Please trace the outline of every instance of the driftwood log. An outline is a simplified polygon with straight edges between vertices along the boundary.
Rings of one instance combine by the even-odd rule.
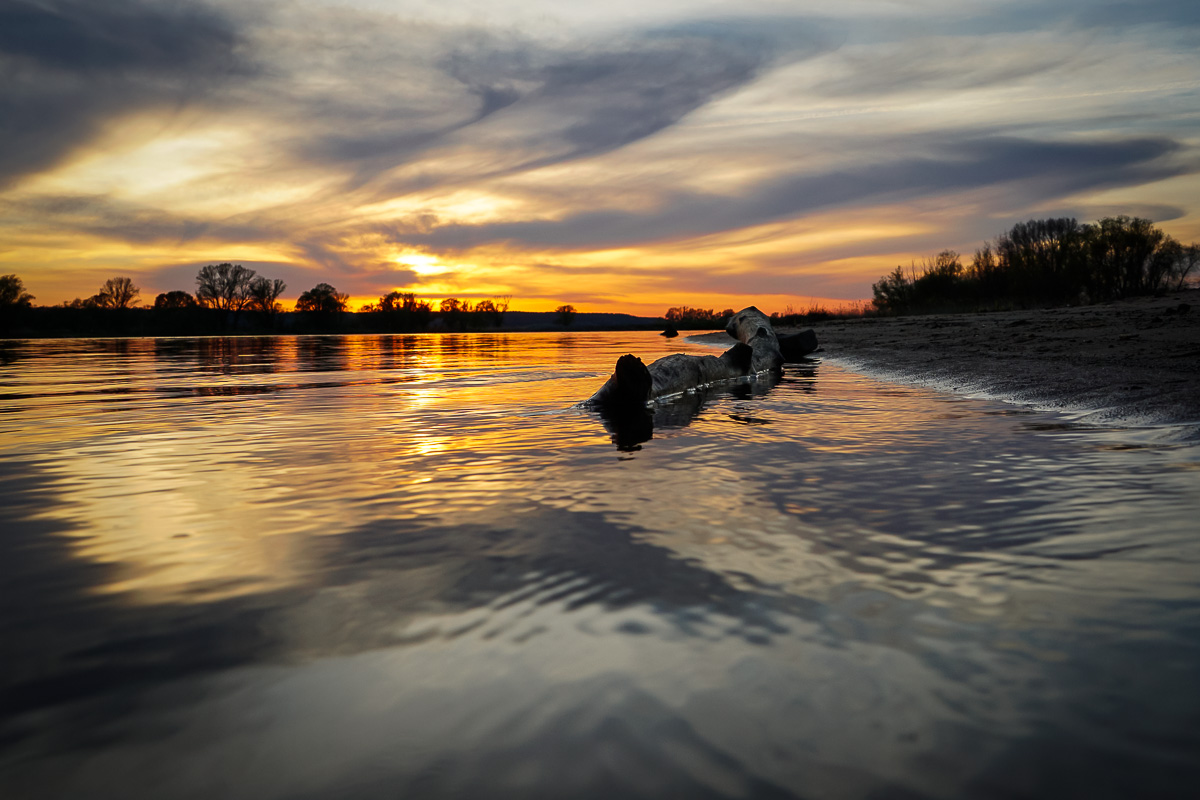
[[[730,317],[725,331],[739,342],[720,356],[668,355],[646,366],[637,356],[627,354],[618,359],[613,376],[583,405],[614,410],[642,409],[650,402],[722,382],[760,373],[780,371],[786,360],[768,317],[755,307],[749,307]]]

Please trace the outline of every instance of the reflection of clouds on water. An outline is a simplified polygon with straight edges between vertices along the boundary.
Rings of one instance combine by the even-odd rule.
[[[7,770],[52,796],[117,797],[139,782],[154,786],[158,797],[213,790],[229,796],[281,796],[354,785],[367,773],[394,792],[553,796],[574,784],[582,795],[599,797],[622,786],[716,795],[812,782],[814,772],[832,779],[866,754],[872,758],[870,785],[892,772],[900,780],[935,707],[949,715],[949,699],[932,696],[937,678],[913,656],[883,645],[830,647],[838,633],[819,604],[795,605],[728,586],[718,577],[591,515],[530,504],[503,515],[512,528],[468,524],[454,531],[379,522],[322,542],[328,559],[316,586],[243,604],[207,603],[199,626],[179,607],[162,622],[162,613],[121,605],[100,608],[105,634],[141,632],[75,666],[72,684],[92,685],[83,708],[51,705],[49,718],[62,724],[32,729],[23,744],[58,754]],[[205,657],[169,672],[128,668],[119,684],[140,710],[119,714],[104,687],[103,661],[187,660],[198,646]],[[76,721],[83,712],[107,719],[108,746],[77,751]],[[905,690],[886,689],[874,675],[880,668]],[[65,690],[65,684],[41,681],[30,685],[45,693]],[[911,743],[897,752],[891,741],[903,737]],[[938,779],[955,783],[963,768]],[[645,765],[632,775],[619,764]],[[267,665],[228,669],[253,660]]]
[[[1031,784],[1086,759],[1097,782],[1130,774],[1161,788],[1193,769],[1194,666],[1200,664],[1186,611],[1196,595],[1194,446],[1120,448],[1125,432],[1033,429],[1035,416],[865,380],[827,364],[789,367],[778,384],[737,384],[663,409],[641,451],[617,452],[596,416],[570,407],[601,383],[619,354],[667,347],[651,334],[519,335],[315,338],[222,345],[133,343],[122,349],[53,343],[24,345],[11,371],[22,395],[0,419],[0,512],[7,538],[0,542],[0,631],[22,656],[0,672],[9,700],[0,744],[0,790],[37,785],[45,796],[117,796],[138,785],[155,795],[314,796],[361,785],[361,794],[536,796],[682,793],[691,796],[1029,793]],[[201,388],[265,386],[270,393],[202,395]],[[1149,730],[1160,745],[1138,751]],[[128,393],[107,392],[119,374]]]

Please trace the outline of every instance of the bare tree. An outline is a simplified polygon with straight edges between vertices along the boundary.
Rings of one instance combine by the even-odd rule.
[[[132,279],[127,277],[118,277],[108,279],[95,297],[96,303],[100,307],[116,309],[122,309],[129,308],[140,294],[140,289],[134,285]]]
[[[1187,246],[1179,245],[1174,253],[1174,260],[1167,279],[1174,282],[1174,291],[1185,289],[1189,275],[1200,265],[1200,244],[1194,243]]]
[[[280,279],[268,279],[264,277],[257,277],[250,283],[248,309],[269,313],[274,313],[282,309],[277,302],[279,297],[286,288],[286,283]]]
[[[254,270],[230,263],[204,266],[197,275],[196,280],[198,287],[196,294],[197,299],[201,305],[227,311],[238,311],[246,307],[251,299],[251,287],[256,275]]]

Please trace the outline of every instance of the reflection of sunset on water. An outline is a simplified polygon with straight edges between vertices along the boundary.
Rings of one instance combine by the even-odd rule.
[[[714,349],[649,333],[564,333],[12,342],[0,350],[0,515],[9,581],[0,631],[19,657],[0,675],[19,702],[0,739],[28,758],[0,760],[0,787],[38,785],[51,797],[91,796],[154,782],[154,796],[193,797],[196,786],[271,786],[279,798],[320,786],[353,786],[363,758],[384,750],[388,789],[425,797],[429,773],[449,763],[465,792],[435,790],[431,796],[485,796],[512,759],[555,796],[609,751],[656,766],[654,780],[621,774],[620,787],[690,786],[721,764],[737,763],[720,785],[805,787],[830,764],[865,763],[864,786],[914,785],[919,796],[970,796],[980,774],[1007,790],[1011,752],[1085,749],[1096,761],[1138,743],[1141,729],[1110,713],[1101,739],[1066,737],[1115,696],[1193,752],[1194,727],[1171,727],[1195,669],[1184,608],[1196,597],[1195,445],[1158,445],[1138,431],[1091,430],[1004,406],[877,382],[820,360],[788,365],[783,375],[724,385],[660,405],[624,434],[621,421],[575,406],[607,378],[620,354],[712,353]],[[78,729],[91,737],[85,756],[58,740]],[[1148,756],[1149,781],[1173,782],[1158,756]],[[1142,657],[1147,641],[1173,655],[1158,666]],[[1149,669],[1157,681],[1130,684],[1127,675]],[[930,758],[953,764],[930,779]],[[689,766],[662,783],[681,755]]]
[[[722,573],[742,574],[785,591],[828,591],[851,575],[914,596],[991,597],[995,559],[965,560],[938,545],[867,532],[828,516],[829,475],[808,464],[869,458],[877,470],[937,437],[961,418],[953,405],[912,390],[886,389],[829,366],[789,375],[775,389],[742,387],[694,420],[667,415],[655,438],[676,441],[676,455],[663,461],[657,448],[617,461],[603,428],[591,414],[570,408],[605,378],[617,354],[633,349],[648,358],[672,345],[652,334],[481,334],[476,335],[211,339],[87,343],[78,358],[66,362],[54,355],[79,345],[48,343],[31,348],[47,371],[22,370],[19,380],[33,396],[15,401],[19,414],[37,414],[43,424],[11,431],[12,447],[53,444],[53,473],[62,489],[63,508],[45,512],[71,521],[77,553],[115,568],[114,579],[98,590],[156,603],[165,597],[211,599],[303,583],[316,566],[311,543],[378,516],[451,526],[476,515],[505,515],[515,499],[637,527],[637,537]],[[886,494],[860,500],[864,520],[894,516],[897,500]],[[910,512],[928,524],[963,507],[952,495]],[[767,448],[760,464],[738,466],[725,458],[729,446]],[[988,428],[966,427],[954,447],[987,449]],[[777,480],[792,482],[785,498],[763,490]],[[40,390],[45,380],[85,395]],[[831,543],[854,537],[853,557]],[[362,509],[349,518],[343,508],[357,496]],[[907,554],[895,564],[874,552]],[[661,503],[663,486],[670,486],[671,503]]]

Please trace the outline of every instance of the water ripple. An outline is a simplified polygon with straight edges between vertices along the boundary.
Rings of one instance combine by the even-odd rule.
[[[53,797],[556,796],[1055,796],[1057,785],[1101,796],[1117,785],[1164,797],[1199,778],[1200,543],[1195,536],[1200,447],[1146,431],[1087,428],[1021,409],[876,382],[819,361],[789,366],[781,379],[729,384],[661,406],[632,433],[574,404],[606,379],[618,355],[710,351],[651,334],[553,334],[60,341],[12,343],[0,368],[0,633],[13,656],[1,671],[0,794]]]

